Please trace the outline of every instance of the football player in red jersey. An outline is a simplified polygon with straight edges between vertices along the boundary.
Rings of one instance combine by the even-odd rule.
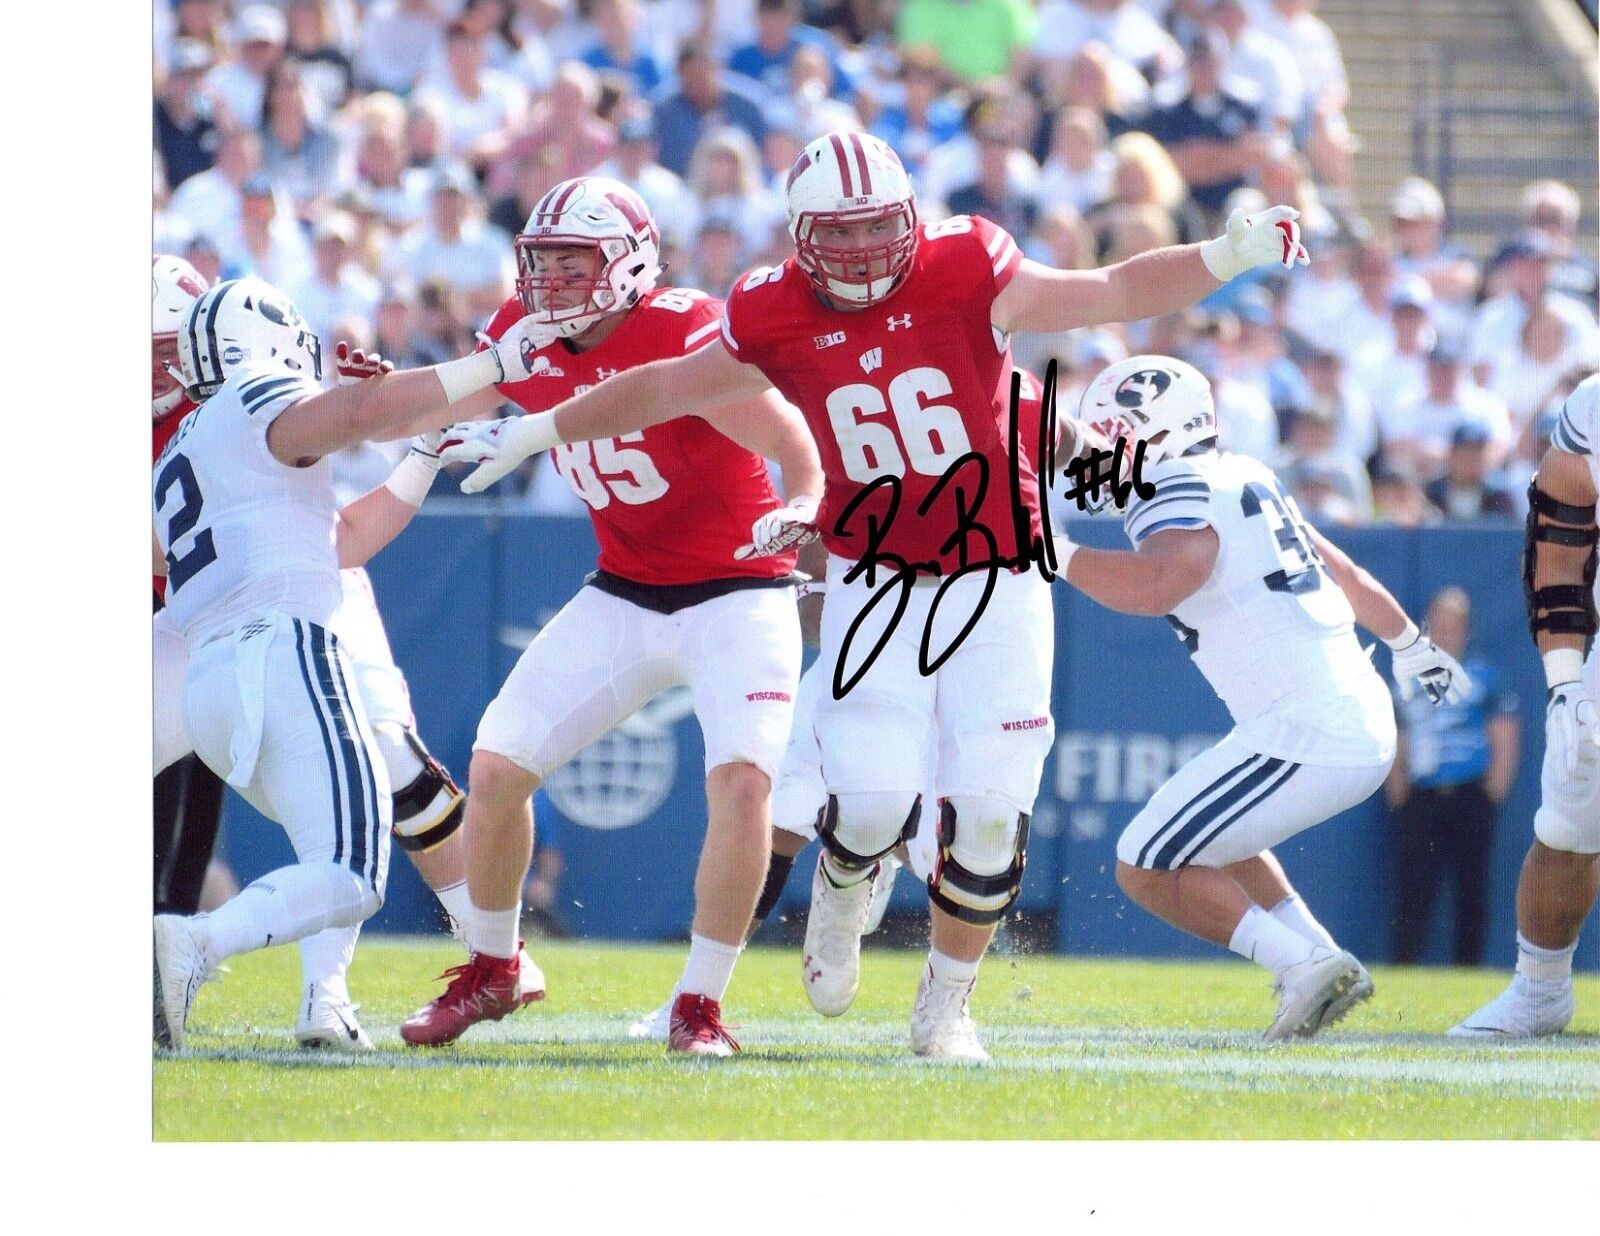
[[[768,867],[770,791],[789,731],[801,660],[792,550],[737,559],[755,523],[781,508],[763,458],[779,463],[792,501],[815,507],[823,486],[816,450],[799,414],[766,388],[726,401],[701,401],[684,391],[696,413],[658,426],[555,450],[552,463],[589,507],[600,549],[597,572],[528,646],[481,722],[471,765],[466,819],[471,961],[453,972],[447,991],[401,1026],[404,1041],[424,1046],[451,1042],[479,1019],[502,1017],[513,1009],[520,897],[533,839],[530,797],[545,777],[669,685],[688,685],[705,739],[709,820],[695,885],[696,905],[690,951],[671,1014],[669,1049],[723,1057],[738,1048],[721,1023],[720,1005]],[[660,272],[658,230],[643,200],[623,184],[603,177],[563,181],[540,200],[517,241],[518,292],[489,323],[489,339],[529,312],[551,326],[551,341],[531,358],[531,377],[477,396],[468,413],[487,414],[505,397],[536,413],[653,361],[718,346],[722,305],[699,291],[655,286]]]
[[[1053,646],[1051,603],[1045,578],[1027,568],[1043,542],[1035,470],[1009,449],[1010,332],[1048,332],[1172,313],[1256,265],[1306,263],[1294,209],[1231,216],[1225,235],[1202,244],[1158,249],[1101,270],[1064,272],[1024,258],[1007,232],[976,216],[919,225],[909,179],[894,152],[870,135],[846,131],[818,137],[804,149],[786,181],[793,254],[781,266],[750,271],[727,298],[720,341],[685,357],[642,367],[539,416],[495,427],[456,427],[447,460],[483,462],[463,487],[482,488],[538,449],[630,431],[775,386],[803,412],[818,444],[828,484],[821,508],[796,500],[752,529],[757,551],[784,547],[818,529],[830,553],[822,653],[835,677],[816,714],[828,792],[803,965],[805,990],[824,1015],[843,1014],[857,992],[860,935],[878,862],[919,826],[925,753],[935,752],[939,859],[929,881],[933,943],[910,1019],[917,1054],[967,1061],[986,1060],[968,1008],[977,969],[999,919],[1019,893],[1029,817],[1054,731],[1048,705]]]

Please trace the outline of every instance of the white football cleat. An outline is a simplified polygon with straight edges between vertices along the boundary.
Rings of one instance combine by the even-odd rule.
[[[1351,953],[1316,947],[1308,959],[1287,968],[1274,985],[1280,996],[1279,1011],[1263,1037],[1268,1041],[1280,1041],[1293,1036],[1310,1037],[1316,1034],[1332,1006],[1350,995],[1362,973],[1360,962]]]
[[[803,985],[814,1008],[824,1016],[840,1016],[849,1009],[859,987],[860,944],[872,904],[876,873],[845,888],[837,888],[826,875],[820,854],[814,876],[802,960]]]
[[[154,918],[153,971],[153,1039],[158,1046],[178,1051],[185,1047],[187,1018],[197,993],[210,971],[203,946],[187,917],[176,915],[161,915]]]
[[[295,1037],[300,1047],[309,1050],[327,1050],[345,1052],[364,1052],[376,1050],[374,1045],[357,1018],[359,1006],[352,1004],[347,994],[332,992],[324,985],[310,984],[300,1006],[295,1029]]]
[[[872,880],[873,896],[862,935],[874,934],[881,925],[891,901],[894,884],[903,864],[896,854],[891,854],[880,861],[879,868]]]
[[[519,951],[518,1002],[520,1006],[544,999],[546,992],[545,976],[540,968],[533,960],[525,948],[521,947]]]
[[[676,987],[663,1005],[633,1022],[626,1031],[629,1039],[661,1042],[666,1043],[669,1038],[672,1009],[679,993]]]
[[[1340,1021],[1358,1005],[1372,998],[1375,992],[1375,984],[1364,966],[1357,960],[1358,976],[1347,992],[1330,1003],[1314,1028],[1296,1032],[1302,1037],[1310,1037]]]
[[[934,981],[930,968],[925,966],[912,1013],[910,1031],[912,1048],[916,1055],[964,1063],[986,1063],[991,1058],[978,1040],[975,1024],[970,1014],[970,997],[976,979],[960,985]]]
[[[1572,1019],[1575,1006],[1574,990],[1570,981],[1531,981],[1518,974],[1505,991],[1448,1031],[1448,1036],[1481,1039],[1508,1039],[1542,1037],[1560,1033]]]

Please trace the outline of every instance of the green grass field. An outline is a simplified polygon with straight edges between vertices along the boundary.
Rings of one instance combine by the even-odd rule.
[[[752,947],[741,962],[725,1005],[745,1050],[728,1062],[667,1058],[660,1046],[627,1040],[628,1022],[663,999],[681,967],[682,947],[545,944],[535,952],[549,979],[549,998],[504,1021],[477,1027],[452,1048],[425,1052],[402,1046],[397,1023],[443,988],[433,977],[461,957],[450,941],[374,937],[362,942],[350,980],[378,1052],[356,1058],[296,1051],[291,1032],[298,981],[296,950],[276,949],[235,959],[199,996],[184,1057],[158,1056],[153,1069],[156,1140],[444,1139],[1583,1138],[1600,1138],[1600,977],[1579,978],[1577,1018],[1568,1035],[1539,1044],[1458,1045],[1441,1032],[1504,984],[1504,974],[1483,971],[1378,969],[1376,999],[1318,1041],[1268,1046],[1259,1040],[1275,1006],[1262,971],[1242,963],[1168,964],[996,955],[985,961],[973,1012],[994,1061],[986,1068],[940,1066],[913,1058],[905,1042],[922,953],[867,949],[860,997],[846,1017],[822,1020],[806,1004],[793,951]]]

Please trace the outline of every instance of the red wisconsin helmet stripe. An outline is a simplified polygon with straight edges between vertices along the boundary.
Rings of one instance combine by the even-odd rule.
[[[852,175],[842,139],[837,133],[830,136],[830,141],[835,153],[841,176],[845,197],[856,197]]]
[[[544,222],[553,223],[557,221],[569,198],[575,193],[580,183],[574,179],[558,185],[547,193],[538,205],[537,213]]]
[[[858,133],[853,132],[848,135],[854,151],[861,181],[861,195],[870,195],[872,191],[871,179],[862,141]]]

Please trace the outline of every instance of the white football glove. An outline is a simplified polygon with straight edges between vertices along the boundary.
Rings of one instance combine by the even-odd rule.
[[[471,463],[480,465],[461,482],[462,493],[473,494],[481,491],[513,471],[522,461],[559,443],[554,434],[552,413],[541,413],[489,421],[471,421],[454,424],[443,430],[439,446],[439,457],[444,464]]]
[[[1393,652],[1393,672],[1403,701],[1410,701],[1419,682],[1432,704],[1460,702],[1471,689],[1470,679],[1457,660],[1434,643],[1425,631],[1408,623],[1407,629],[1392,642],[1386,640]]]
[[[368,352],[353,347],[346,341],[341,340],[336,344],[334,360],[338,386],[353,385],[368,379],[392,372],[395,365],[376,352]]]
[[[1600,758],[1595,748],[1600,746],[1600,718],[1594,701],[1579,682],[1569,682],[1550,689],[1546,718],[1546,746],[1568,775],[1576,775],[1580,763],[1588,763]]]
[[[535,354],[560,338],[559,328],[552,323],[536,321],[531,314],[513,324],[498,341],[481,332],[476,335],[477,340],[484,345],[487,352],[494,356],[500,367],[502,382],[512,383],[524,380],[532,374],[536,367]]]
[[[1309,263],[1309,254],[1302,242],[1298,222],[1299,212],[1291,207],[1280,205],[1249,216],[1240,208],[1235,209],[1228,219],[1224,236],[1202,243],[1200,249],[1202,258],[1210,272],[1224,283],[1249,270],[1260,266],[1279,265],[1287,269]]]
[[[819,503],[818,497],[802,495],[785,506],[770,512],[757,519],[752,526],[751,543],[735,550],[734,557],[738,560],[779,554],[817,539],[820,533],[815,524]]]

